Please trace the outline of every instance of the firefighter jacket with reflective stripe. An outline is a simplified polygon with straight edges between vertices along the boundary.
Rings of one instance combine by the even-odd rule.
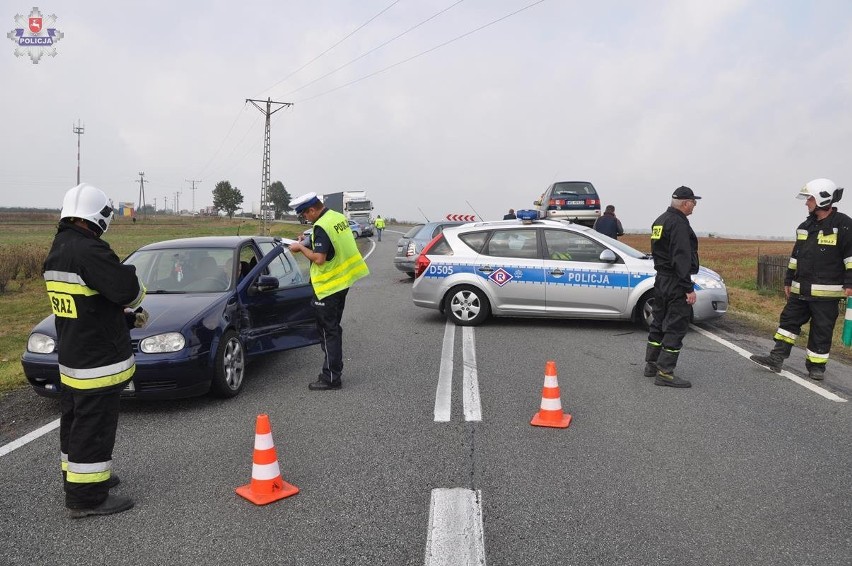
[[[84,392],[98,392],[122,386],[131,378],[136,369],[127,320],[124,313],[124,307],[137,308],[145,296],[145,289],[137,277],[134,266],[123,265],[107,243],[84,229],[62,221],[44,265],[44,276],[58,334],[58,359],[61,382],[64,386]]]
[[[316,296],[320,300],[334,293],[350,287],[359,279],[369,275],[369,270],[359,251],[346,217],[340,213],[328,209],[316,220],[315,224],[321,227],[329,237],[335,253],[332,259],[320,265],[312,263],[310,269],[311,282]]]
[[[832,213],[821,221],[812,213],[796,230],[796,239],[785,276],[785,286],[791,286],[791,292],[803,298],[836,300],[845,296],[844,288],[852,288],[852,218],[832,208]]]
[[[677,288],[685,293],[691,292],[694,288],[690,275],[698,273],[699,268],[698,245],[698,240],[685,214],[674,207],[669,207],[664,213],[655,220],[652,226],[651,241],[651,247],[655,270],[659,273],[677,278]]]

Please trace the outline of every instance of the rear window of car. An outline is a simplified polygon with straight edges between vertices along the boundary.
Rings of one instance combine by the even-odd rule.
[[[407,232],[405,233],[403,237],[406,238],[410,238],[408,239],[415,237],[420,230],[426,225],[422,224],[418,224],[413,227]]]
[[[475,253],[480,253],[484,245],[488,238],[488,232],[482,231],[484,232],[475,232],[463,234],[459,236],[459,239],[472,249]]]
[[[588,183],[578,182],[562,182],[554,184],[554,185],[550,198],[558,197],[560,195],[597,195],[596,191],[592,185]]]

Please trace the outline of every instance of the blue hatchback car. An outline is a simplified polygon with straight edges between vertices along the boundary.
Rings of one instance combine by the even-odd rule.
[[[136,361],[136,373],[123,395],[144,399],[180,398],[203,394],[209,391],[220,397],[233,397],[242,390],[247,361],[260,355],[319,343],[319,335],[310,301],[313,295],[306,259],[289,253],[287,246],[292,240],[254,236],[227,236],[178,239],[149,244],[132,253],[123,263],[134,265],[147,290],[142,306],[151,315],[145,328],[130,330]],[[27,379],[38,395],[58,397],[60,387],[57,352],[60,348],[52,315],[39,322],[31,333],[21,362]]]

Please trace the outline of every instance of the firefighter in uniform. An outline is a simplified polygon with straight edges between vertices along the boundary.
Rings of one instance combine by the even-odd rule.
[[[822,380],[829,357],[835,323],[839,315],[839,300],[852,295],[852,218],[830,206],[841,199],[844,190],[828,179],[816,179],[803,186],[796,198],[805,200],[810,215],[796,230],[796,239],[785,276],[784,287],[787,302],[780,316],[779,326],[774,336],[775,344],[769,355],[753,355],[750,359],[775,372],[780,372],[783,362],[790,354],[803,324],[811,321],[806,354],[806,368],[811,379]]]
[[[384,219],[379,214],[375,222],[375,227],[377,231],[377,239],[380,243],[382,237],[382,233],[385,228],[386,224]]]
[[[343,353],[341,321],[349,288],[359,279],[369,274],[368,268],[358,249],[347,219],[342,213],[325,208],[315,193],[309,193],[293,199],[290,204],[297,214],[314,225],[309,246],[299,241],[288,246],[292,252],[301,252],[311,262],[310,275],[314,293],[312,302],[322,339],[321,344],[325,357],[322,370],[316,381],[309,384],[309,390],[333,390],[342,388]]]
[[[111,473],[113,451],[118,420],[120,393],[135,372],[135,360],[130,340],[129,327],[144,325],[148,315],[139,306],[145,294],[145,288],[136,276],[135,267],[122,265],[108,244],[99,238],[108,228],[113,216],[112,204],[101,190],[84,183],[69,190],[64,197],[57,233],[44,265],[44,277],[55,320],[59,346],[58,356],[61,400],[60,443],[66,505],[72,518],[121,512],[133,507],[132,499],[109,494],[109,489],[119,483],[118,477]]]
[[[651,245],[656,274],[654,288],[653,316],[650,326],[646,350],[644,375],[648,377],[655,376],[655,385],[683,388],[692,387],[690,382],[674,375],[683,340],[687,330],[696,296],[691,276],[699,271],[698,242],[687,217],[692,214],[698,198],[689,187],[681,186],[673,192],[670,207],[652,224]]]

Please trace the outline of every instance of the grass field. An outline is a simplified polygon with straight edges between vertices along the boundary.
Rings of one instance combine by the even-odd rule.
[[[730,303],[728,316],[769,338],[774,331],[785,300],[780,292],[758,291],[756,284],[757,260],[759,254],[789,254],[793,242],[734,240],[702,237],[699,245],[701,263],[723,275],[728,287]],[[50,312],[41,277],[10,281],[5,292],[0,294],[4,324],[0,328],[0,391],[21,387],[25,382],[20,361],[30,329]],[[151,242],[180,237],[213,235],[259,234],[262,228],[259,222],[253,220],[194,217],[151,217],[134,223],[122,217],[113,222],[105,238],[120,257],[124,257],[139,247]],[[46,254],[55,234],[55,223],[49,215],[20,218],[4,215],[0,220],[0,245]],[[272,236],[292,237],[301,232],[303,227],[293,224],[271,223],[269,227]],[[640,250],[650,250],[649,235],[631,234],[623,237],[623,241]],[[846,349],[835,347],[831,356],[848,360],[852,359]],[[835,344],[840,344],[841,320],[835,334]]]

